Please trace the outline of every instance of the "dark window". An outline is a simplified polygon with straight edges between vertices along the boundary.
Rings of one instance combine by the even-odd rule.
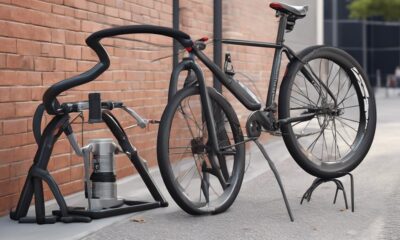
[[[332,32],[332,22],[330,21],[325,21],[324,24],[324,38],[325,44],[331,46],[333,45]]]
[[[324,18],[327,19],[332,19],[332,0],[325,0],[324,3]]]
[[[338,28],[338,42],[339,46],[345,47],[362,48],[362,24],[360,23],[350,23],[347,22],[343,23],[339,23]]]
[[[350,13],[347,6],[352,1],[346,0],[339,0],[337,1],[336,1],[338,5],[338,14],[337,18],[340,19],[348,19],[349,17],[349,13]]]
[[[377,25],[369,25],[368,28],[368,46],[371,48],[394,48],[399,46],[399,40],[400,42],[399,34],[400,34],[399,30],[399,26]]]

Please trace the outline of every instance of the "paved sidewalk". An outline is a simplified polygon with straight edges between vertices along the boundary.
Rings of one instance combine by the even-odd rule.
[[[289,156],[280,138],[275,138],[267,145],[267,149],[281,174],[296,222],[290,222],[277,184],[267,164],[258,151],[253,151],[249,169],[245,176],[245,182],[235,204],[225,213],[213,216],[193,217],[179,209],[169,196],[155,169],[153,172],[163,192],[168,198],[170,204],[168,208],[157,209],[139,213],[95,221],[88,224],[58,224],[41,226],[30,224],[18,224],[5,217],[0,219],[0,227],[1,239],[144,239],[252,239],[400,239],[400,147],[400,112],[398,108],[400,98],[394,96],[388,99],[380,92],[378,98],[378,126],[373,146],[363,163],[354,171],[356,207],[355,213],[344,209],[343,198],[339,195],[337,205],[332,204],[336,186],[327,184],[320,187],[314,194],[311,202],[300,205],[300,198],[313,179],[300,168],[296,164]],[[118,188],[129,196],[135,194],[138,199],[148,195],[136,177],[121,181]],[[349,184],[348,178],[343,178],[344,183],[347,188]],[[78,197],[73,197],[67,202],[79,201]],[[138,222],[133,220],[144,220]]]

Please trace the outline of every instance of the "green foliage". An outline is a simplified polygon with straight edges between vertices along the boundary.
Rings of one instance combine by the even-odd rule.
[[[368,17],[377,16],[383,16],[385,20],[390,21],[396,21],[400,20],[400,0],[353,0],[348,6],[350,13],[350,18],[360,19],[364,19]]]

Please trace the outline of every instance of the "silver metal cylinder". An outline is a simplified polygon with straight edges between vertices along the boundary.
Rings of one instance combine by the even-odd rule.
[[[116,145],[113,141],[113,139],[109,139],[103,138],[105,139],[92,139],[89,143],[93,146],[92,150],[93,158],[93,169],[95,173],[102,172],[113,172],[114,174],[114,154],[116,149]]]
[[[92,157],[91,165],[93,170],[90,177],[91,187],[91,193],[90,198],[91,206],[92,210],[108,208],[117,206],[123,204],[123,200],[117,198],[117,191],[116,178],[114,170],[115,166],[114,159],[114,155],[118,147],[113,141],[113,139],[103,138],[105,139],[96,139],[90,140],[91,153]]]

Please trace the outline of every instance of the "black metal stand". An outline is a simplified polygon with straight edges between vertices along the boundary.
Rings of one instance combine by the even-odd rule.
[[[333,203],[334,204],[336,203],[337,197],[339,190],[342,191],[344,199],[346,209],[348,209],[348,205],[346,193],[343,183],[339,180],[335,178],[330,179],[316,178],[311,185],[304,194],[301,200],[300,204],[302,204],[305,199],[309,202],[310,202],[312,194],[317,187],[322,184],[328,182],[334,182],[336,185],[336,190]],[[351,207],[353,213],[354,211],[354,179],[352,174],[351,173],[347,173],[344,175],[348,175],[350,178],[351,201]]]
[[[258,140],[259,139],[255,139],[254,141],[256,145],[257,145],[264,157],[267,161],[271,169],[274,174],[279,186],[282,193],[283,198],[291,221],[293,222],[294,220],[289,203],[287,199],[285,191],[279,174],[273,162],[267,153],[262,145]]]
[[[122,207],[113,208],[97,211],[89,211],[83,207],[76,207],[74,208],[68,207],[56,182],[47,169],[48,164],[54,145],[60,136],[69,125],[69,114],[55,116],[47,126],[40,138],[40,140],[33,164],[30,169],[19,200],[16,210],[10,213],[10,218],[18,221],[22,223],[50,224],[58,221],[66,223],[77,222],[89,222],[93,219],[101,218],[151,209],[161,207],[167,207],[168,203],[161,194],[136,150],[130,143],[126,134],[116,118],[108,111],[103,111],[102,118],[111,131],[125,153],[129,153],[129,157],[132,163],[137,170],[155,201],[151,202],[125,201]],[[43,191],[43,180],[47,183],[60,209],[53,212],[53,215],[46,216]],[[28,210],[34,196],[35,200],[35,217],[27,217]]]

